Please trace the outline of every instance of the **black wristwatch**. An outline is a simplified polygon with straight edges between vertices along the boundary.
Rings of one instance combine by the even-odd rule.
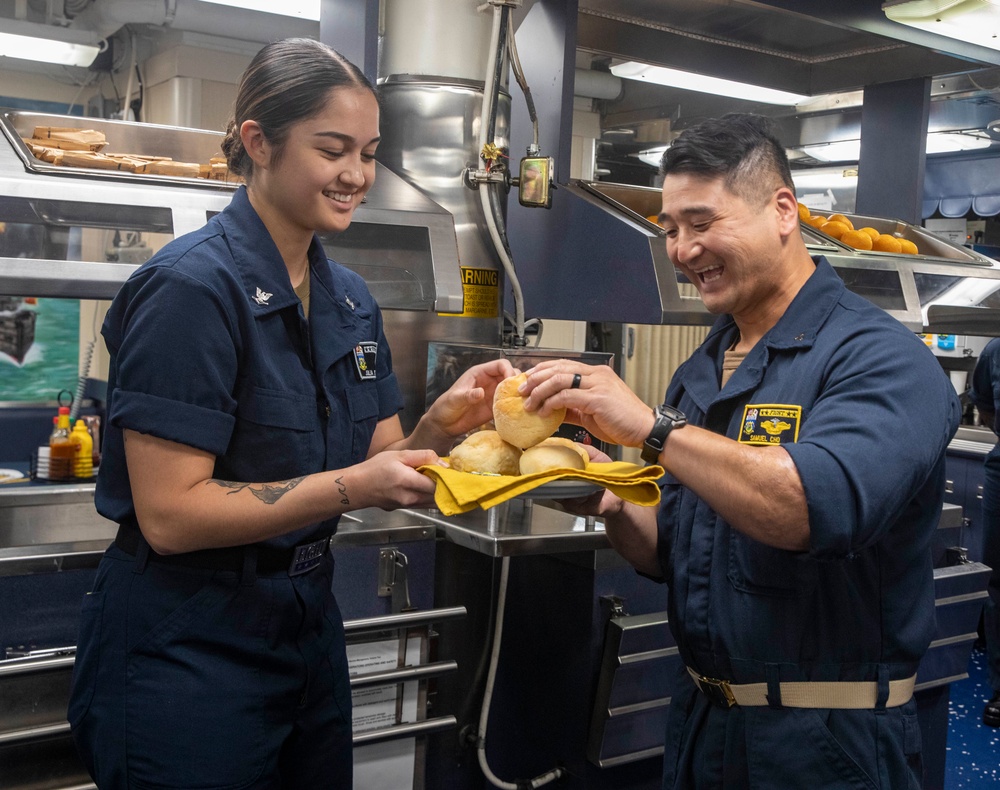
[[[649,464],[654,464],[658,462],[661,451],[670,432],[687,424],[687,418],[681,411],[674,407],[666,405],[659,405],[653,411],[655,419],[654,425],[649,435],[644,442],[641,453],[642,460]]]

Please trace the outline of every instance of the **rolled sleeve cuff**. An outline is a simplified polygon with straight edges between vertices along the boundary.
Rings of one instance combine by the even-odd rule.
[[[219,456],[225,454],[235,425],[235,416],[217,410],[144,393],[118,390],[114,395],[109,421],[117,428],[131,430],[187,445]]]
[[[851,554],[855,530],[855,509],[854,495],[840,465],[833,456],[818,446],[806,443],[783,444],[796,466],[805,491],[809,521],[811,553],[814,557],[829,559],[843,557]]]
[[[395,373],[390,373],[389,375],[376,381],[379,409],[378,419],[382,420],[397,414],[404,406],[403,400]]]

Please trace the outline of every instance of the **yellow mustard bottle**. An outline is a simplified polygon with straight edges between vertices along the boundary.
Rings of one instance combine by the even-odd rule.
[[[84,420],[78,419],[75,424],[70,439],[74,446],[73,471],[73,476],[79,479],[90,479],[93,475],[93,440]]]

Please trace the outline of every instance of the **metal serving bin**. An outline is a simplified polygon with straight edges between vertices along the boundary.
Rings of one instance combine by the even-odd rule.
[[[208,163],[211,158],[221,156],[222,133],[206,130],[82,117],[66,116],[8,110],[0,113],[0,127],[26,168],[30,172],[118,181],[132,181],[147,184],[155,183],[204,187],[233,190],[238,184],[224,181],[189,177],[131,173],[123,171],[56,165],[37,159],[21,138],[31,138],[36,126],[66,127],[70,126],[103,132],[108,142],[106,152],[153,157],[166,157],[179,162]]]

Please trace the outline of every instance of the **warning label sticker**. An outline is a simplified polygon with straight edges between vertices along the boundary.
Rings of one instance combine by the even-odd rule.
[[[464,307],[461,317],[494,318],[499,315],[499,272],[494,269],[486,269],[467,267],[461,267],[461,276],[463,289]]]

